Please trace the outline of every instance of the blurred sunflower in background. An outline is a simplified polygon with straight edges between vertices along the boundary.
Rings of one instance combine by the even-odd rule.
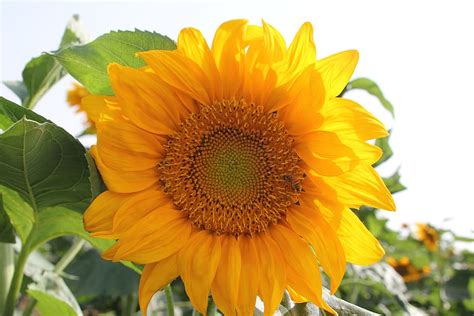
[[[427,224],[417,223],[417,236],[420,241],[423,242],[424,246],[429,250],[433,252],[437,250],[438,249],[439,235],[436,229],[431,226]]]
[[[180,31],[175,51],[147,51],[136,54],[148,64],[140,70],[112,63],[107,70],[116,96],[87,96],[82,101],[83,106],[102,110],[96,122],[98,144],[90,149],[108,189],[97,197],[85,213],[85,227],[95,236],[118,241],[102,256],[113,261],[128,260],[145,265],[140,284],[139,301],[144,315],[152,295],[177,277],[182,277],[186,292],[196,309],[205,315],[210,291],[218,308],[226,315],[253,315],[257,295],[264,301],[266,315],[274,314],[286,289],[296,303],[310,301],[331,312],[335,312],[322,300],[322,283],[319,264],[330,279],[330,289],[333,294],[342,280],[347,262],[366,265],[376,262],[384,255],[383,249],[351,209],[365,205],[391,210],[395,208],[391,195],[372,166],[381,156],[381,149],[365,141],[389,135],[383,124],[356,102],[338,97],[350,79],[358,60],[357,51],[345,51],[317,61],[311,23],[303,24],[289,47],[275,28],[264,22],[262,26],[248,25],[246,20],[231,20],[219,26],[210,48],[198,29],[186,28]]]
[[[431,273],[431,270],[429,266],[425,266],[420,269],[413,265],[408,257],[404,256],[399,259],[398,260],[392,257],[388,257],[386,260],[389,265],[393,267],[396,271],[403,279],[406,283],[418,281],[423,277],[424,277]]]
[[[76,108],[76,113],[83,113],[86,115],[87,123],[90,129],[94,130],[95,123],[98,119],[101,108],[96,108],[88,106],[88,104],[82,102],[82,99],[92,94],[84,87],[78,83],[73,83],[73,87],[67,91],[66,102],[72,107]]]

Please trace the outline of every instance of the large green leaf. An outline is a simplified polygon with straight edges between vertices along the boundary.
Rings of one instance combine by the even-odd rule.
[[[18,105],[0,96],[0,129],[6,130],[8,128],[16,122],[25,117],[28,119],[41,123],[48,122],[48,120],[39,115],[32,111]]]
[[[22,105],[28,108],[33,108],[40,98],[58,81],[67,73],[58,61],[53,57],[47,54],[43,54],[29,61],[22,72],[23,82],[19,81],[8,81],[4,84],[18,95],[22,102]],[[83,43],[84,39],[81,33],[79,25],[79,17],[75,14],[69,22],[65,30],[60,43],[59,49],[63,49],[69,47],[70,45]]]
[[[65,281],[76,296],[91,296],[108,295],[114,297],[118,297],[122,295],[128,295],[137,292],[139,278],[138,274],[120,264],[106,261],[101,258],[96,250],[91,249],[82,254],[66,269],[66,273],[75,277]]]
[[[346,90],[361,89],[366,91],[370,94],[378,98],[378,99],[386,110],[387,109],[394,117],[394,110],[393,106],[384,96],[381,90],[377,84],[373,80],[366,78],[358,78],[353,80],[347,85]]]
[[[37,290],[28,290],[28,294],[33,297],[38,301],[37,308],[41,315],[46,316],[60,315],[65,316],[77,316],[77,314],[71,306],[65,302],[53,296]]]
[[[117,63],[136,68],[146,65],[143,60],[135,56],[135,52],[160,49],[161,50],[172,50],[176,48],[175,43],[169,38],[154,32],[149,32],[137,30],[134,31],[119,31],[108,33],[85,45],[77,46],[73,46],[54,53],[53,55],[75,79],[85,86],[87,90],[94,94],[113,95],[108,77],[107,70],[108,65],[112,63]]]
[[[61,128],[49,122],[41,123],[22,118],[9,127],[0,137],[0,155],[2,159],[0,166],[0,193],[2,193],[5,211],[28,252],[44,242],[53,238],[67,234],[75,234],[92,241],[88,234],[84,231],[81,214],[91,200],[88,165],[85,156],[85,150],[79,142]],[[21,107],[10,103],[5,103],[14,114],[9,117],[10,121],[18,119]],[[25,114],[30,112],[24,108]]]
[[[0,154],[2,161],[0,168],[0,184],[17,191],[27,203],[32,207],[35,212],[39,212],[44,208],[54,206],[63,206],[80,212],[83,211],[90,199],[90,192],[87,163],[84,156],[86,151],[81,144],[61,128],[51,123],[40,123],[26,119],[21,119],[0,136]]]

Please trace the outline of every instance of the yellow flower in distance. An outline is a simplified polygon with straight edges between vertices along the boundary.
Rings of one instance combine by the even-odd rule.
[[[262,26],[248,25],[246,20],[231,20],[219,26],[210,48],[197,28],[185,28],[179,33],[176,51],[147,51],[136,54],[148,64],[139,70],[111,63],[108,70],[115,97],[91,96],[83,99],[86,104],[106,107],[97,123],[97,145],[90,150],[109,190],[97,196],[85,214],[85,227],[95,236],[118,241],[102,255],[113,261],[128,260],[145,265],[139,289],[140,306],[144,313],[153,294],[179,276],[194,307],[205,314],[209,292],[224,315],[253,315],[257,295],[263,300],[266,315],[270,315],[277,309],[286,288],[295,302],[311,301],[329,311],[334,312],[323,300],[320,266],[329,277],[332,294],[338,288],[345,271],[346,261],[366,265],[380,260],[384,253],[382,247],[350,209],[366,205],[391,210],[395,208],[392,197],[379,176],[371,166],[381,155],[381,150],[365,140],[387,136],[387,131],[382,124],[357,103],[337,97],[349,81],[358,60],[357,51],[345,51],[317,61],[311,23],[304,23],[288,48],[277,29],[264,22]]]
[[[404,256],[399,259],[398,260],[392,257],[388,257],[386,260],[388,264],[392,266],[395,270],[403,279],[406,283],[418,281],[423,277],[428,276],[431,272],[431,270],[427,265],[420,269],[413,265],[408,257]]]
[[[67,97],[66,99],[68,104],[73,107],[77,107],[76,113],[83,112],[86,114],[89,125],[93,126],[96,121],[98,120],[100,112],[104,106],[98,107],[94,104],[90,105],[89,103],[85,104],[81,101],[86,97],[91,95],[87,89],[81,85],[77,83],[73,83],[73,87],[67,91]]]
[[[437,250],[438,247],[439,235],[435,228],[432,227],[426,224],[418,223],[417,224],[417,235],[419,240],[422,241],[425,246],[428,250],[433,252]]]

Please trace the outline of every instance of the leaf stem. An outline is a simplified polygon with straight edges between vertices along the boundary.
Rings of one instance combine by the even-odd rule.
[[[84,245],[85,244],[85,240],[80,238],[77,238],[61,259],[57,262],[53,271],[53,272],[57,273],[61,273],[71,262],[80,251]]]
[[[28,245],[28,240],[20,251],[19,256],[15,265],[15,269],[5,304],[4,316],[13,316],[15,308],[16,298],[19,292],[20,288],[23,278],[23,273],[27,259],[30,253]]]
[[[173,295],[171,285],[172,284],[168,284],[165,288],[165,293],[166,297],[167,307],[168,316],[174,316],[174,308]]]

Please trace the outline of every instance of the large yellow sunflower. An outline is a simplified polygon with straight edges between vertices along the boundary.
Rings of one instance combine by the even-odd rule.
[[[85,214],[85,228],[100,237],[118,240],[102,257],[115,261],[128,260],[145,265],[139,289],[140,306],[145,312],[152,295],[177,277],[181,277],[190,300],[198,311],[205,313],[210,292],[219,309],[226,315],[252,315],[257,295],[264,301],[266,315],[270,315],[276,310],[286,288],[296,302],[310,301],[328,310],[333,311],[323,300],[320,266],[329,277],[332,293],[337,289],[345,271],[346,261],[357,264],[372,264],[385,254],[380,245],[350,209],[366,205],[391,210],[395,208],[391,195],[371,165],[379,159],[381,150],[365,141],[388,135],[384,126],[361,106],[350,100],[337,97],[348,83],[358,60],[357,51],[345,51],[317,61],[311,23],[304,23],[288,48],[277,29],[264,22],[262,26],[248,25],[244,19],[224,22],[217,30],[211,48],[197,29],[185,28],[179,33],[176,51],[147,51],[136,54],[148,64],[140,70],[111,63],[108,70],[115,97],[89,96],[82,102],[103,110],[97,123],[97,145],[90,150],[109,190],[96,198]]]

